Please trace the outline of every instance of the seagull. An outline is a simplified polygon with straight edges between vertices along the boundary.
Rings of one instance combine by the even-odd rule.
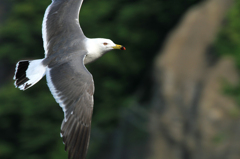
[[[42,27],[42,35],[45,53],[45,58],[34,60],[21,60],[16,65],[15,74],[13,78],[15,80],[14,85],[21,90],[25,90],[31,87],[44,77],[46,74],[47,84],[51,92],[51,93],[64,112],[64,118],[62,122],[60,135],[63,139],[63,143],[65,144],[65,149],[68,153],[68,159],[85,159],[87,153],[90,137],[91,123],[94,101],[93,97],[94,93],[94,83],[92,75],[87,69],[85,65],[94,61],[99,58],[107,52],[114,49],[126,50],[125,46],[115,44],[112,40],[101,38],[87,38],[84,34],[79,23],[79,13],[83,0],[52,0],[52,2],[45,11]]]

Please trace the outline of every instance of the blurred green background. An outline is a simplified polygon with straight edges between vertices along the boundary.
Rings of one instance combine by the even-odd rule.
[[[154,76],[154,61],[156,56],[163,47],[167,36],[177,25],[187,10],[201,2],[201,0],[98,0],[85,0],[80,13],[80,20],[81,26],[86,36],[91,38],[100,37],[112,39],[115,43],[124,45],[127,49],[126,51],[111,51],[95,62],[86,66],[94,77],[95,87],[95,101],[90,144],[87,159],[140,159],[151,158],[151,136],[149,132],[149,112],[151,111],[155,87]],[[0,159],[67,159],[67,154],[64,150],[64,146],[60,137],[60,127],[63,116],[62,110],[55,101],[47,87],[45,78],[29,90],[23,92],[15,88],[12,80],[16,62],[23,59],[39,59],[44,57],[43,45],[41,31],[42,20],[46,7],[52,2],[49,0],[0,0],[0,7]],[[240,2],[236,1],[225,17],[225,21],[213,45],[215,58],[226,56],[234,57],[236,66],[240,69]],[[227,86],[225,94],[234,98],[240,104],[240,86],[233,87]],[[185,157],[180,155],[178,159],[189,159]],[[158,159],[168,159],[160,157]]]

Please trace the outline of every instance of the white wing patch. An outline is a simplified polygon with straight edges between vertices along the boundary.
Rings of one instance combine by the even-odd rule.
[[[61,96],[59,95],[60,93],[58,92],[53,84],[52,79],[50,73],[51,69],[49,68],[47,68],[46,74],[47,84],[51,92],[51,93],[55,99],[58,104],[59,104],[62,109],[64,113],[64,118],[65,122],[67,122],[66,113],[66,105],[65,107],[64,102],[65,101],[61,100]]]

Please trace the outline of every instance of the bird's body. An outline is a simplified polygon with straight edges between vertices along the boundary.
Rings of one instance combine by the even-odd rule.
[[[91,122],[93,107],[93,103],[94,85],[93,78],[90,72],[86,69],[85,64],[89,63],[100,57],[105,53],[113,49],[117,49],[126,50],[123,46],[114,44],[111,40],[100,38],[90,39],[85,36],[79,24],[79,13],[83,0],[53,0],[46,10],[44,17],[42,30],[45,54],[45,58],[37,60],[27,61],[18,61],[14,78],[15,82],[15,86],[22,90],[26,90],[36,83],[46,74],[48,86],[57,103],[61,106],[64,112],[64,119],[61,128],[61,136],[69,155],[69,159],[85,159],[87,151],[90,136]]]

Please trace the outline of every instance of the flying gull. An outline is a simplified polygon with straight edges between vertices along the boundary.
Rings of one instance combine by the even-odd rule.
[[[42,30],[45,54],[45,58],[36,60],[22,60],[17,63],[14,78],[15,82],[15,86],[21,90],[25,90],[36,84],[40,79],[46,75],[47,80],[47,84],[51,92],[57,103],[62,107],[64,114],[64,119],[61,126],[61,136],[65,145],[65,149],[68,153],[68,159],[85,159],[88,147],[90,137],[91,121],[93,109],[93,103],[94,85],[93,78],[90,72],[86,69],[85,65],[97,59],[112,49],[127,50],[122,45],[117,45],[109,39],[97,38],[87,38],[84,34],[79,23],[79,13],[83,0],[53,0],[46,10],[43,21]]]

